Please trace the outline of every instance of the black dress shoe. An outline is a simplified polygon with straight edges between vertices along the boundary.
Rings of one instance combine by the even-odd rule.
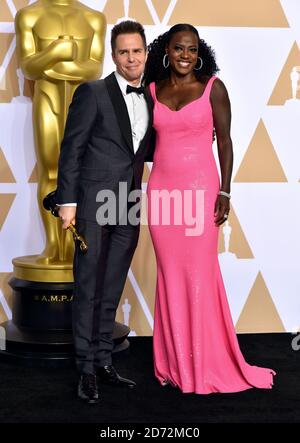
[[[124,378],[120,376],[112,365],[109,366],[99,367],[97,371],[97,375],[99,376],[100,381],[111,385],[130,388],[133,388],[137,385],[134,381]]]
[[[99,400],[99,396],[96,375],[92,374],[81,374],[79,379],[78,390],[78,397],[86,401],[90,404],[97,403]]]

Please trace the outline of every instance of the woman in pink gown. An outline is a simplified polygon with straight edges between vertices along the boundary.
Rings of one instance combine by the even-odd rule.
[[[153,337],[155,374],[162,385],[169,384],[177,386],[185,393],[207,394],[217,392],[235,392],[253,388],[272,388],[275,372],[271,369],[248,365],[240,350],[230,312],[218,260],[217,252],[219,227],[228,217],[233,154],[230,133],[230,103],[225,86],[214,74],[218,71],[213,52],[199,36],[194,26],[178,24],[174,26],[150,45],[145,77],[154,102],[154,127],[156,131],[156,143],[153,165],[147,188],[149,226],[157,261],[157,286]],[[214,127],[216,134],[222,179],[220,181],[212,149]]]

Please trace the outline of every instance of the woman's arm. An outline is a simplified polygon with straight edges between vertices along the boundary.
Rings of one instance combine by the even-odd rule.
[[[232,143],[230,134],[231,116],[231,109],[230,102],[226,88],[222,81],[218,79],[216,79],[213,84],[210,97],[213,111],[214,126],[216,133],[218,151],[221,173],[221,186],[220,190],[230,193],[230,187],[233,163],[233,154]],[[229,198],[225,196],[218,195],[215,206],[215,223],[217,226],[223,223],[228,218],[223,216],[228,213],[230,209]]]

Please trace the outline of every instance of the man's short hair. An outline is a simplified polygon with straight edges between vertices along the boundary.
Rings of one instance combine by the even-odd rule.
[[[117,37],[121,34],[131,34],[138,33],[141,37],[142,38],[145,50],[147,49],[147,45],[146,41],[145,32],[143,26],[139,23],[135,21],[126,20],[128,21],[123,21],[118,24],[114,26],[111,32],[111,48],[113,53],[116,47],[116,41]]]

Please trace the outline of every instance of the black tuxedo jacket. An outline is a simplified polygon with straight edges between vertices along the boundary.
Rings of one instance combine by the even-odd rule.
[[[69,110],[59,159],[56,198],[58,204],[77,202],[77,208],[76,217],[88,220],[95,221],[96,212],[99,205],[96,201],[96,194],[103,189],[109,189],[118,194],[119,182],[127,182],[128,191],[132,189],[140,189],[144,165],[144,161],[152,161],[154,146],[152,127],[153,102],[149,92],[145,93],[149,114],[149,124],[144,138],[140,144],[138,151],[134,154],[130,121],[125,101],[114,74],[113,73],[104,79],[81,84],[75,91]]]

